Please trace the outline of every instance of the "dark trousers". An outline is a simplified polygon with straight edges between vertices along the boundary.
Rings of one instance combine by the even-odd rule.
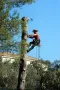
[[[29,46],[27,52],[31,51],[34,47],[40,44],[40,40],[38,38],[37,40],[33,40],[33,41],[29,43]]]

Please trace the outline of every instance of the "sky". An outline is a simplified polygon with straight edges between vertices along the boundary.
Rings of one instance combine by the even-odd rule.
[[[29,21],[28,26],[28,33],[31,34],[32,34],[32,30],[35,29],[37,29],[40,35],[41,43],[41,47],[39,48],[40,47],[35,47],[32,51],[28,53],[28,55],[33,57],[45,59],[43,60],[50,60],[52,62],[55,60],[60,60],[60,0],[36,0],[36,2],[30,5],[26,5],[21,8],[16,8],[16,10],[20,13],[20,17],[26,16],[30,18],[33,18],[33,21]],[[28,40],[29,43],[31,40]]]

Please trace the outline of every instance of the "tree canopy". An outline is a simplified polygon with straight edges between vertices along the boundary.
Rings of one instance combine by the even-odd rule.
[[[30,63],[32,64],[28,65],[27,72],[26,81],[26,85],[25,86],[26,90],[60,90],[60,68],[56,69],[55,70],[55,66],[59,65],[60,67],[60,61],[59,60],[55,61],[52,63],[48,61],[41,60],[37,61],[34,61]],[[15,61],[11,63],[10,64],[10,60],[8,61],[2,62],[1,57],[0,56],[0,87],[5,88],[3,87],[8,88],[12,89],[11,90],[16,88],[17,84],[18,71],[19,65],[19,58],[15,58]],[[54,64],[54,67],[52,67],[52,64]],[[43,67],[44,64],[45,67]],[[57,63],[58,61],[58,65]]]
[[[15,46],[19,46],[19,42],[15,41],[14,42],[14,38],[17,34],[18,36],[18,32],[19,34],[21,30],[20,25],[20,21],[19,14],[15,11],[14,10],[13,15],[9,15],[11,14],[9,13],[12,8],[17,7],[21,7],[26,4],[30,4],[34,2],[36,0],[1,0],[0,3],[0,51],[14,51],[15,50],[16,51],[17,49],[17,53],[19,51],[17,47]]]

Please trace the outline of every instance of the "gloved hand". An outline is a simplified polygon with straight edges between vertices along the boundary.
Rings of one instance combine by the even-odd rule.
[[[33,38],[33,36],[32,35],[28,35],[29,38]]]

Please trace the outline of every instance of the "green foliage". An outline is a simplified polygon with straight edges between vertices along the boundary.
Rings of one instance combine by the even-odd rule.
[[[55,60],[52,64],[52,68],[56,70],[60,70],[60,60]]]
[[[24,1],[20,0],[22,3],[23,4],[29,3],[30,4],[33,2],[35,2],[35,0],[22,0]]]
[[[42,59],[41,61],[36,61],[31,63],[31,65],[29,65],[28,69],[27,69],[27,77],[26,77],[26,90],[30,89],[29,90],[60,90],[60,75],[59,75],[60,74],[60,70],[58,69],[58,70],[54,69],[56,67],[52,68],[51,63],[49,61],[43,61]],[[53,62],[55,63],[55,66],[56,66],[58,61]],[[58,64],[60,64],[58,63]],[[44,65],[44,66],[43,65]],[[45,65],[46,65],[46,66]],[[42,67],[43,66],[43,67]],[[44,66],[45,66],[45,67]],[[47,68],[47,69],[46,69]]]
[[[0,3],[0,11],[3,10],[3,4],[4,6],[3,0],[1,0]]]
[[[8,88],[15,89],[17,84],[18,71],[19,65],[19,60],[17,59],[16,58],[15,62],[11,63],[9,61],[1,62],[0,60],[0,67],[1,65],[0,72],[0,87],[2,88],[6,87],[4,88]]]
[[[14,0],[11,2],[15,5],[20,6],[27,4],[31,4],[36,1],[34,0],[20,0],[16,1],[18,0]]]
[[[21,22],[19,18],[19,14],[16,13],[18,12],[14,12],[12,16],[9,14],[9,13],[13,6],[14,7],[19,7],[26,4],[29,4],[35,1],[33,0],[1,0],[0,3],[0,40],[1,44],[0,47],[0,51],[11,51],[12,50],[13,52],[14,48],[16,50],[15,46],[16,47],[17,46],[13,44],[15,44],[15,41],[17,45],[18,45],[18,42],[16,41],[15,40],[14,42],[14,37],[20,33],[21,29],[20,30]]]
[[[7,50],[7,51],[11,49],[13,45],[14,42],[13,41],[14,36],[17,34],[18,34],[19,30],[19,26],[20,22],[19,18],[19,14],[18,14],[14,12],[12,17],[9,13],[10,9],[7,5],[7,7],[4,7],[7,2],[3,2],[3,0],[2,0],[0,4],[1,4],[0,7],[1,11],[0,9],[0,43],[1,43],[0,47],[0,51],[4,51]],[[2,6],[2,7],[1,8],[1,6]]]
[[[20,53],[21,51],[21,56],[23,56],[26,52],[26,43],[23,39],[21,42],[21,44],[20,51],[21,49]]]
[[[49,61],[40,60],[42,61],[34,61],[30,63],[32,64],[28,65],[27,72],[26,81],[26,85],[25,86],[26,90],[60,90],[60,70],[58,69],[59,70],[54,69],[51,65],[52,65]],[[15,62],[11,63],[8,61],[2,62],[1,56],[0,58],[0,87],[3,88],[3,87],[6,88],[11,88],[11,90],[16,88],[17,84],[18,71],[19,65],[19,58],[16,58]],[[47,65],[47,66],[43,68],[42,66],[43,64],[46,65]],[[56,63],[55,65],[55,67],[58,61],[53,62]],[[48,68],[50,69],[46,69],[46,67]],[[50,65],[48,64],[50,63]]]
[[[25,88],[26,90],[30,89],[28,90],[35,90],[36,88],[37,75],[37,71],[33,66],[32,64],[28,66],[27,71],[26,81]]]

